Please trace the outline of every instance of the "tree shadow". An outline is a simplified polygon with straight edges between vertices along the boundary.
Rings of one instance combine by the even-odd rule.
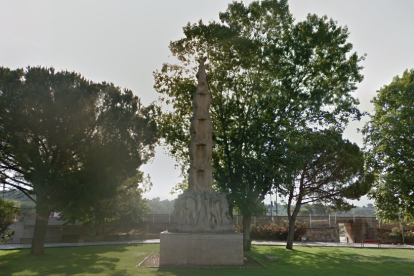
[[[263,246],[253,248],[252,254],[258,259],[267,265],[270,269],[274,268],[278,270],[278,275],[287,275],[293,271],[296,273],[307,273],[307,275],[375,275],[412,275],[412,269],[414,266],[414,251],[410,250],[398,251],[402,249],[372,249],[321,247],[301,247],[294,250],[288,250],[283,247],[267,246]],[[277,262],[270,262],[265,259],[266,254],[277,258]]]
[[[386,275],[412,275],[412,269],[414,266],[414,250],[409,250],[394,252],[389,249],[378,249],[365,249],[351,248],[345,249],[339,248],[317,247],[297,248],[294,250],[288,250],[281,246],[255,246],[249,254],[268,267],[265,269],[236,269],[232,268],[210,269],[180,268],[159,268],[156,275],[175,275],[179,276],[196,275],[259,275],[263,276],[270,275],[286,276],[297,275],[305,275],[310,276],[315,275],[336,275],[340,276],[359,275],[373,275],[377,276]],[[264,257],[271,256],[276,258],[276,261],[269,261]]]
[[[69,247],[61,248],[49,248],[45,249],[45,254],[40,256],[33,256],[29,254],[30,249],[14,250],[1,256],[0,275],[12,275],[19,273],[22,275],[59,275],[66,276],[79,274],[84,275],[90,275],[104,273],[110,273],[106,275],[126,275],[126,270],[133,267],[125,267],[121,269],[117,266],[123,257],[122,253],[128,251],[127,247],[139,247],[143,245],[136,245],[122,245],[100,246]]]

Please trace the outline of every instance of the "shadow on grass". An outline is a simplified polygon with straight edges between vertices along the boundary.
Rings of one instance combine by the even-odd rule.
[[[298,247],[293,250],[288,250],[283,247],[267,246],[262,246],[258,247],[254,247],[252,253],[255,257],[267,265],[269,269],[277,269],[279,275],[298,275],[301,273],[306,273],[306,275],[373,275],[377,276],[384,275],[412,275],[412,271],[414,266],[414,251],[410,250],[390,249],[366,249],[348,248]],[[277,262],[270,262],[265,260],[264,255],[270,255],[277,258]]]
[[[66,276],[79,274],[84,275],[90,275],[104,273],[107,275],[125,275],[125,269],[116,268],[121,259],[127,250],[127,247],[140,247],[141,245],[113,245],[109,246],[92,246],[76,247],[54,248],[45,248],[45,255],[37,256],[29,255],[30,249],[16,250],[5,252],[1,257],[0,275],[59,275]]]
[[[362,275],[386,276],[393,275],[413,275],[414,261],[414,250],[367,249],[347,248],[307,247],[295,248],[295,250],[288,250],[280,246],[255,246],[250,253],[252,255],[268,267],[265,269],[233,269],[229,268],[215,269],[173,268],[159,268],[156,275],[175,275],[180,276],[195,275],[199,276],[206,275],[256,275],[267,276],[304,275],[308,276],[317,275],[333,275],[337,276]],[[265,259],[266,254],[277,258],[277,261],[273,262]]]

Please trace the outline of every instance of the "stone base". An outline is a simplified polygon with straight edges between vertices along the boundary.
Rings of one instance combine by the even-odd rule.
[[[209,191],[186,191],[175,200],[174,210],[171,222],[168,226],[167,231],[175,233],[199,233],[204,232],[208,233],[215,232],[234,232],[234,226],[229,211],[226,194],[208,190]]]
[[[162,232],[160,235],[160,266],[212,266],[243,265],[243,234],[234,232],[226,233],[176,233]]]

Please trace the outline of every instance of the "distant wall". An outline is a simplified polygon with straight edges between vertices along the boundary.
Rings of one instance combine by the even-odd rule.
[[[319,241],[336,242],[340,242],[339,233],[339,228],[335,227],[336,228],[314,228],[308,229],[306,235],[303,237],[305,238],[309,241]]]
[[[353,222],[365,224],[358,239],[358,243],[362,238],[377,238],[381,239],[383,243],[392,242],[399,242],[395,239],[389,238],[387,235],[393,227],[399,227],[398,223],[383,224],[378,222],[375,217],[336,217],[333,215],[329,217],[315,216],[303,216],[297,217],[298,221],[306,223],[308,227],[308,233],[305,237],[309,240],[318,241],[332,241],[339,242],[339,237],[338,224]],[[95,230],[101,235],[105,234],[108,235],[128,232],[133,228],[137,235],[146,235],[151,234],[153,239],[158,237],[159,233],[166,230],[169,222],[173,216],[169,214],[149,214],[144,222],[121,227],[116,227],[116,222],[106,223],[103,225],[97,225]],[[56,217],[50,217],[47,232],[47,240],[54,241],[59,241],[63,235],[77,235],[85,237],[92,236],[92,226],[83,226],[79,223],[62,227],[64,223]],[[27,217],[22,220],[10,226],[15,232],[13,243],[19,243],[21,238],[26,239],[30,239],[33,235],[35,221],[34,217]],[[287,222],[287,216],[272,217],[268,216],[252,217],[251,222],[257,224],[266,224],[275,223],[280,225]],[[234,216],[233,221],[234,225],[242,225],[243,216]],[[348,238],[349,242],[354,241],[355,233],[350,233]],[[414,226],[409,226],[405,225],[404,230],[414,230]]]

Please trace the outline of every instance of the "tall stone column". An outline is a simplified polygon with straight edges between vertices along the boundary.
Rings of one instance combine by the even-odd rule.
[[[189,147],[190,160],[189,177],[189,191],[205,191],[212,192],[212,188],[213,180],[212,176],[213,170],[211,163],[213,142],[212,141],[212,135],[213,127],[209,111],[211,98],[211,95],[208,91],[207,76],[204,63],[206,59],[203,59],[199,66],[199,70],[197,74],[198,84],[197,88],[193,96],[192,106],[193,110],[193,115],[191,119],[190,131],[191,133],[191,141]]]
[[[227,266],[243,264],[243,234],[234,232],[234,227],[229,212],[226,195],[217,193],[212,189],[213,181],[213,169],[211,164],[213,143],[212,138],[213,127],[209,111],[211,98],[208,88],[207,77],[204,58],[200,63],[197,75],[198,85],[192,100],[193,115],[190,123],[191,141],[189,147],[190,162],[189,175],[189,189],[178,196],[175,202],[173,216],[167,231],[160,234],[160,266],[166,267],[171,266],[203,266],[222,265]]]
[[[169,232],[213,232],[234,231],[234,227],[229,212],[227,201],[225,194],[219,194],[212,189],[213,181],[213,174],[214,170],[211,163],[213,143],[212,136],[213,126],[209,111],[211,100],[211,95],[208,90],[207,75],[205,67],[206,57],[200,63],[198,72],[196,76],[198,80],[197,88],[192,97],[192,103],[193,115],[191,119],[190,127],[191,141],[189,145],[190,167],[188,171],[189,175],[189,189],[178,197],[175,203],[173,217],[168,228]]]

